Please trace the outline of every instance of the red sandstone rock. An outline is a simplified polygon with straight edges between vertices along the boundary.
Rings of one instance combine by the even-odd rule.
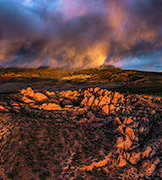
[[[130,156],[131,155],[127,152],[124,152],[123,154],[123,158],[127,160],[129,160]]]
[[[7,112],[10,111],[1,105],[0,106],[0,111],[4,111]]]
[[[35,93],[33,96],[34,99],[38,101],[40,101],[48,99],[47,96],[43,95],[45,94],[39,93]]]
[[[21,99],[26,103],[28,104],[32,103],[35,103],[35,101],[30,99],[25,96]]]
[[[146,158],[144,157],[148,158],[150,153],[152,150],[152,149],[149,145],[144,152],[142,154],[142,158]]]
[[[115,106],[112,104],[110,104],[110,112],[113,111],[115,111]]]
[[[98,87],[94,88],[94,93],[97,93],[100,89],[101,88]]]
[[[124,132],[123,128],[125,128],[125,125],[123,124],[121,124],[118,128],[121,133],[124,134]]]
[[[90,107],[92,104],[95,98],[93,95],[89,98],[89,99],[87,103],[87,107],[88,105]]]
[[[127,136],[125,141],[120,142],[118,141],[117,147],[124,150],[127,150],[131,147],[132,143],[132,142],[128,136]]]
[[[119,98],[120,98],[120,94],[117,92],[115,92],[113,98],[111,102],[115,104],[116,104]]]
[[[102,114],[104,115],[108,115],[109,113],[109,106],[108,105],[104,105],[102,108]]]
[[[128,125],[132,123],[134,121],[129,117],[130,118],[125,118],[124,123],[124,124],[128,124]]]
[[[129,158],[129,162],[132,164],[137,164],[140,159],[141,153],[132,153],[131,157]]]
[[[82,107],[87,105],[88,99],[86,96],[81,102],[80,105]]]
[[[119,118],[117,117],[116,117],[113,122],[113,126],[117,128],[118,128],[118,126],[122,124]]]
[[[132,129],[128,127],[125,129],[125,133],[129,138],[134,139],[135,137],[133,129]]]
[[[118,159],[118,163],[119,161],[118,165],[119,167],[123,167],[126,166],[127,163],[125,159],[120,155]]]
[[[110,102],[110,98],[106,96],[103,97],[101,96],[100,95],[101,99],[98,105],[100,107],[104,106],[105,104],[109,104]],[[99,99],[100,99],[100,98],[99,97]]]
[[[66,99],[61,103],[65,106],[66,105],[72,105],[72,102],[70,100]]]
[[[53,92],[46,91],[46,94],[49,96],[55,96],[55,93]]]
[[[25,88],[24,90],[23,88],[20,93],[23,94],[27,93],[26,92]]]
[[[65,92],[64,97],[68,98],[68,97],[72,95],[74,93],[70,90],[69,90]]]
[[[51,103],[47,104],[46,103],[42,104],[39,108],[39,109],[50,110],[62,110],[62,109],[59,105],[54,103]]]
[[[93,105],[96,106],[98,105],[99,101],[100,100],[96,99],[93,101]]]

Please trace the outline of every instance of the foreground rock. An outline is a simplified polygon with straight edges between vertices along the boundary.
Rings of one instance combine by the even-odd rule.
[[[0,138],[2,145],[0,153],[1,160],[0,177],[2,179],[72,179],[76,180],[81,179],[138,179],[160,179],[162,175],[161,165],[162,153],[162,135],[161,131],[162,127],[162,106],[161,108],[162,99],[154,97],[122,94],[105,89],[95,88],[89,88],[86,90],[70,91],[72,90],[58,92],[40,91],[34,90],[30,88],[24,89],[18,94],[1,97],[0,102]]]
[[[39,105],[39,109],[50,110],[62,110],[62,108],[57,104],[53,103],[49,103],[47,104],[46,103],[42,104],[40,107]]]

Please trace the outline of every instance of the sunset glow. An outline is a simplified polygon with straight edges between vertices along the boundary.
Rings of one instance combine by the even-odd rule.
[[[65,67],[74,69],[81,68],[96,68],[105,63],[110,63],[125,68],[155,71],[162,71],[162,23],[161,19],[162,15],[162,4],[160,0],[139,1],[117,0],[99,0],[59,0],[55,1],[47,0],[23,0],[25,1],[16,0],[10,1],[0,0],[0,67],[38,67],[44,65],[55,67]]]

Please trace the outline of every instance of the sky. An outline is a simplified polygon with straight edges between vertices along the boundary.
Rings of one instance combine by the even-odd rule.
[[[75,69],[82,68],[97,68],[104,64],[111,64],[126,69],[131,69],[151,71],[158,71],[162,72],[162,2],[161,0],[0,0],[0,67],[22,67],[28,68],[44,66],[59,67]]]

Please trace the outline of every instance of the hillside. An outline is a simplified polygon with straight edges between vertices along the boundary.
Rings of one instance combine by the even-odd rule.
[[[124,70],[117,68],[112,68],[90,69],[74,71],[71,71],[63,69],[39,68],[40,69],[23,69],[9,68],[7,69],[0,69],[0,85],[1,87],[0,92],[17,92],[24,88],[31,87],[35,89],[44,90],[42,89],[54,91],[53,90],[73,89],[77,90],[78,89],[86,89],[89,87],[98,87],[112,89],[119,91],[122,93],[131,92],[129,93],[136,94],[134,93],[141,94],[162,96],[162,73],[151,72],[147,72],[128,70]]]

